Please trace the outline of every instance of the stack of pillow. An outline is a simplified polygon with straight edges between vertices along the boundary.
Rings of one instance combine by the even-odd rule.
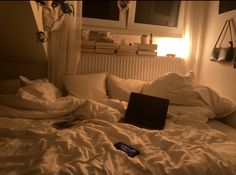
[[[148,95],[170,99],[170,105],[199,106],[205,106],[215,113],[216,116],[223,117],[231,113],[236,109],[235,104],[231,102],[231,101],[220,96],[213,90],[208,87],[200,85],[195,83],[193,73],[189,73],[185,75],[174,73],[167,73],[159,77],[153,81],[148,82],[132,79],[125,79],[103,72],[101,73],[94,73],[83,75],[68,75],[63,77],[63,83],[67,91],[69,96],[65,97],[62,97],[60,90],[46,79],[39,79],[32,81],[20,75],[21,86],[15,94],[7,95],[0,95],[0,103],[8,106],[26,109],[44,110],[55,110],[64,109],[73,104],[76,107],[78,99],[88,99],[96,101],[114,99],[128,103],[131,92],[142,93]]]
[[[98,100],[99,99],[118,99],[118,100],[127,102],[129,101],[129,97],[131,92],[141,92],[146,82],[140,80],[128,79],[123,79],[111,74],[109,74],[102,72],[104,73],[94,73],[83,75],[71,75],[65,76],[63,80],[64,84],[65,87],[69,94],[75,96],[79,98],[86,99]]]
[[[220,96],[213,90],[205,86],[200,85],[195,83],[193,74],[194,73],[190,72],[185,75],[183,75],[176,73],[167,73],[150,82],[145,82],[140,80],[128,79],[123,79],[114,75],[109,74],[105,73],[95,73],[83,75],[75,75],[65,76],[63,81],[66,88],[69,94],[83,99],[90,99],[94,100],[105,99],[116,99],[127,102],[129,101],[130,93],[133,92],[142,93],[147,95],[159,97],[169,99],[171,105],[198,106],[206,106],[215,112],[215,116],[223,117],[231,113],[236,109],[235,105],[231,101]]]

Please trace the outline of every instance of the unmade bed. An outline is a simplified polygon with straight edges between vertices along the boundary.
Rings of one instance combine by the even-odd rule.
[[[103,174],[131,174],[176,175],[180,174],[209,175],[230,175],[236,174],[236,130],[216,120],[235,112],[235,105],[230,101],[222,97],[210,88],[196,84],[191,74],[185,75],[174,73],[165,74],[150,82],[143,82],[138,80],[124,79],[105,73],[96,73],[96,74],[68,76],[64,78],[64,85],[68,92],[67,96],[62,97],[60,91],[52,84],[45,80],[39,80],[31,81],[23,77],[24,85],[15,94],[1,95],[0,116],[0,174]],[[164,130],[151,130],[120,122],[126,112],[130,92],[137,92],[149,95],[165,97],[171,100]],[[122,142],[139,151],[139,154],[132,158],[122,151],[115,149],[114,143]],[[60,121],[73,121],[73,126],[63,129],[56,129],[53,124]]]

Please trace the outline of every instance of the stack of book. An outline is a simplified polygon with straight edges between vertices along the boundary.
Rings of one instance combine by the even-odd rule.
[[[114,54],[116,52],[117,48],[117,44],[112,42],[96,42],[96,53],[101,53],[110,54]]]
[[[121,44],[118,49],[117,52],[118,55],[136,55],[136,53],[138,49],[137,45],[129,45]]]
[[[149,56],[157,56],[157,44],[137,44],[138,49],[137,53],[138,55]]]
[[[84,52],[89,52],[94,53],[95,51],[95,41],[91,40],[81,40],[81,51]]]

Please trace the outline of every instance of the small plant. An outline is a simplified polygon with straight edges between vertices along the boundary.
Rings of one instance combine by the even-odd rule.
[[[53,0],[51,5],[53,9],[54,8],[58,8],[59,7],[62,12],[62,14],[50,25],[52,26],[46,26],[46,30],[47,32],[51,32],[51,30],[55,23],[59,21],[65,14],[69,14],[70,15],[72,14],[74,17],[74,6],[71,4],[65,2],[65,0]],[[45,42],[49,40],[47,38],[45,32],[41,31],[37,31],[36,34],[38,43],[39,42]],[[45,0],[34,0],[41,5],[46,5]]]
[[[35,0],[36,2],[42,5],[45,5],[45,0]]]
[[[45,33],[41,31],[37,31],[36,34],[38,43],[39,42],[46,42],[48,40]]]

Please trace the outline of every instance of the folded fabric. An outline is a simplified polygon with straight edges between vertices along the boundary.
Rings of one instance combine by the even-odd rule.
[[[211,118],[217,117],[219,118],[228,115],[236,110],[235,104],[231,101],[222,97],[216,92],[212,89],[208,87],[195,83],[194,79],[192,74],[183,75],[176,73],[167,73],[148,84],[144,86],[143,93],[147,95],[150,95],[169,99],[171,104],[175,105],[192,106],[205,106],[209,108],[212,112]]]
[[[45,100],[53,101],[58,98],[61,97],[61,93],[59,89],[53,84],[49,82],[49,80],[45,78],[43,79],[30,80],[23,76],[20,76],[21,81],[23,86],[17,91],[18,95],[25,99],[29,99],[28,100],[36,98],[40,99]]]
[[[130,79],[123,79],[114,75],[109,74],[107,78],[107,88],[108,96],[113,99],[118,99],[122,101],[128,102],[129,101],[130,93],[133,92],[141,93],[141,92],[143,88],[146,83],[146,82],[140,80]]]

